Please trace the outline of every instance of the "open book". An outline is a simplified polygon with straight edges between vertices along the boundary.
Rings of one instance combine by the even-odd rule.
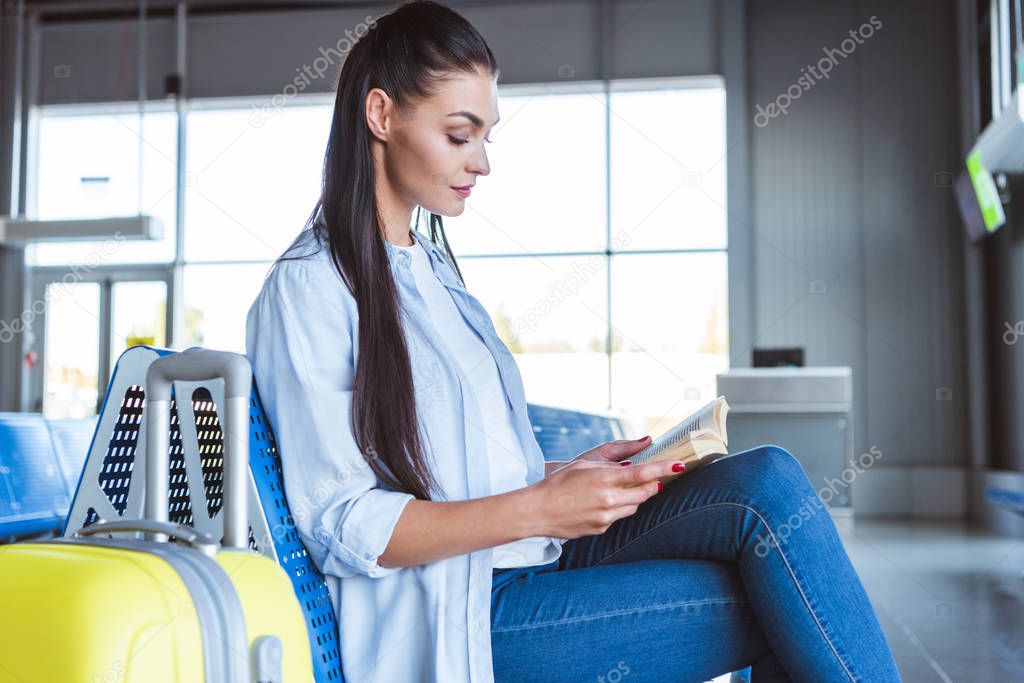
[[[726,417],[729,407],[724,396],[718,396],[652,441],[649,446],[628,458],[634,465],[663,460],[680,460],[685,462],[687,468],[682,472],[658,478],[662,483],[666,483],[703,465],[727,455]]]

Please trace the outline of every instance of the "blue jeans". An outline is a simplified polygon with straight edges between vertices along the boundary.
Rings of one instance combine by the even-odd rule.
[[[846,553],[827,509],[796,458],[781,447],[768,445],[733,454],[674,479],[630,515],[613,523],[604,533],[567,540],[560,558],[546,565],[494,569],[492,595],[492,653],[496,681],[597,683],[696,682],[751,666],[751,682],[782,681],[890,683],[902,681],[867,594]]]

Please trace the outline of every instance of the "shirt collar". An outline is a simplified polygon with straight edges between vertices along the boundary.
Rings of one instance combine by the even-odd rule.
[[[409,247],[400,247],[392,243],[386,239],[383,240],[388,252],[389,259],[393,265],[407,266],[409,263]],[[410,229],[409,233],[415,244],[418,244],[431,255],[432,261],[434,256],[432,252],[427,246],[430,240],[424,239],[417,229]]]
[[[442,253],[440,247],[418,230],[414,228],[409,231],[411,238],[424,249],[430,258],[432,269],[439,279],[447,288],[459,291],[466,291],[447,259],[447,255]],[[404,249],[384,239],[384,243],[388,253],[389,261],[393,268],[409,270],[411,258],[408,249]]]

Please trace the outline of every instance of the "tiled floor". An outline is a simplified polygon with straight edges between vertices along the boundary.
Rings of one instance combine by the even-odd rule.
[[[836,522],[850,556],[870,596],[906,683],[993,683],[1024,682],[1024,540],[995,535],[959,522],[934,522],[911,520],[856,520],[850,517],[835,517]],[[728,683],[729,676],[716,678],[714,683]]]
[[[847,549],[873,602],[903,676],[908,683],[953,682],[974,683],[1024,681],[1024,540],[995,535],[959,522],[857,520],[853,518],[835,518]]]

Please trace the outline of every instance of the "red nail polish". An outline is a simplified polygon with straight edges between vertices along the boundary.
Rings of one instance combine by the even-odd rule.
[[[658,492],[661,492],[664,486],[662,482],[659,481],[658,484]]]
[[[625,460],[627,461],[620,461],[620,465],[622,466],[626,466],[631,465],[631,461]]]
[[[672,466],[672,471],[676,472],[680,472],[684,471],[685,467],[686,466],[682,463],[674,463]]]

